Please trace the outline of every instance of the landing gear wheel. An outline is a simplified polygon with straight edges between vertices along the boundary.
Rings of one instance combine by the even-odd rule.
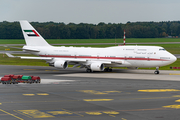
[[[107,72],[112,72],[112,69],[108,68],[105,68],[104,71]]]
[[[105,67],[104,72],[107,72],[108,70],[108,68],[106,68]]]
[[[93,71],[90,69],[86,69],[87,74],[88,73],[91,73]]]
[[[155,71],[154,74],[159,74],[159,71]]]
[[[156,69],[154,73],[155,74],[159,74],[159,67],[156,67]]]

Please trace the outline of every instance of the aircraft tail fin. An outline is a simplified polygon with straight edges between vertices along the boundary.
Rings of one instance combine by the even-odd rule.
[[[25,39],[26,45],[29,46],[50,46],[46,41],[33,27],[28,21],[22,20],[24,21],[20,21],[21,28],[23,33],[23,35]]]

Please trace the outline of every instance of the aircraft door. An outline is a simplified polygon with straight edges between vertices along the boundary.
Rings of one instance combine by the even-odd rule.
[[[100,53],[97,53],[97,59],[99,59],[100,55]]]
[[[44,55],[47,55],[47,51],[46,52],[45,50]]]
[[[138,46],[135,46],[134,51],[134,53],[137,53],[138,49]]]
[[[124,56],[124,60],[127,60],[128,57],[126,53]]]
[[[150,59],[153,53],[154,52],[150,51],[148,52],[147,53],[147,60],[150,61]]]
[[[77,58],[77,53],[75,51],[74,55],[74,58]]]

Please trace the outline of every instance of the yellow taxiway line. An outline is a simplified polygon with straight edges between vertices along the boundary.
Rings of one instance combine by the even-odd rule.
[[[21,118],[12,114],[1,109],[0,110],[0,111],[5,113],[16,118],[20,120],[25,120]]]
[[[115,99],[82,99],[85,101],[89,101],[87,102],[92,101],[111,101]]]

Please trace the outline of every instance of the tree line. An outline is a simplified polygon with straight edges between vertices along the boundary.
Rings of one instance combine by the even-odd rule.
[[[124,32],[124,28],[126,31],[126,37],[129,38],[160,38],[170,36],[179,36],[180,34],[180,21],[169,21],[167,22],[128,22],[125,24],[120,23],[116,24],[108,23],[108,24],[101,22],[98,24],[92,24],[82,23],[78,24],[72,23],[67,24],[63,23],[47,22],[42,23],[36,22],[31,22],[31,23],[38,32],[46,39],[100,39],[119,38],[123,38]],[[23,37],[19,22],[12,22],[2,21],[4,22],[0,22],[0,39],[23,39]]]

